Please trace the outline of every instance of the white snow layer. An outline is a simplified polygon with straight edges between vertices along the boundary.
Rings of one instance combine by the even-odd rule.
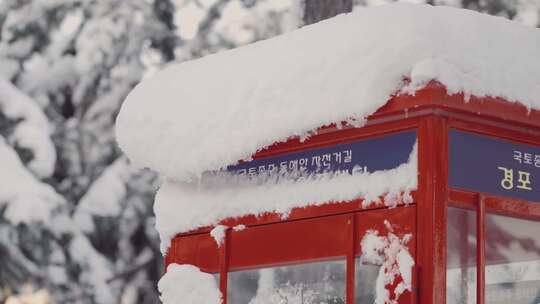
[[[120,145],[136,166],[153,168],[172,180],[188,181],[198,177],[205,171],[214,170],[248,159],[261,148],[296,135],[303,135],[323,125],[355,118],[360,123],[386,103],[392,94],[400,91],[413,92],[434,78],[447,86],[449,93],[463,92],[468,95],[502,97],[510,101],[517,101],[530,108],[540,109],[540,30],[526,27],[502,18],[454,8],[402,3],[368,8],[327,20],[274,38],[188,62],[172,65],[139,84],[128,96],[117,119],[117,138]],[[404,77],[412,80],[404,89]]]
[[[160,299],[165,304],[220,304],[222,297],[215,280],[212,275],[201,271],[196,266],[188,265],[172,264],[168,266],[166,274],[161,278],[158,284],[158,288],[161,295]]]
[[[204,179],[200,181],[191,183],[166,181],[157,192],[155,202],[154,209],[156,216],[156,226],[160,234],[162,252],[165,253],[169,246],[171,238],[177,234],[198,228],[217,224],[222,219],[253,214],[258,215],[269,212],[277,212],[287,217],[292,208],[336,202],[349,201],[360,197],[364,199],[364,206],[379,202],[383,195],[385,205],[393,206],[400,201],[411,202],[410,192],[417,188],[417,145],[414,145],[408,161],[394,169],[383,171],[352,173],[329,173],[314,175],[301,180],[291,180],[285,179],[278,182],[270,182],[257,184],[245,183],[234,178],[229,179],[223,178],[219,184],[215,179],[210,182]],[[221,228],[213,232],[218,236]]]
[[[210,235],[214,238],[219,248],[223,242],[225,238],[226,231],[228,227],[223,225],[218,225],[212,229],[210,233]]]

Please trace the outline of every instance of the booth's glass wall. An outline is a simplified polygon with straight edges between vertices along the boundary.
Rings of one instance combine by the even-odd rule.
[[[476,303],[476,263],[476,215],[474,211],[463,209],[448,207],[447,236],[447,288],[446,292],[447,304],[469,304]]]
[[[283,303],[294,304],[344,304],[346,296],[346,264],[345,260],[320,262],[278,267],[232,272],[228,274],[228,304],[279,304]]]
[[[487,213],[486,218],[486,304],[508,303],[517,304],[540,304],[540,222],[497,215]]]
[[[356,258],[355,275],[355,304],[371,303],[375,303],[376,291],[376,283],[381,267],[380,265],[376,265],[363,262],[361,258]]]

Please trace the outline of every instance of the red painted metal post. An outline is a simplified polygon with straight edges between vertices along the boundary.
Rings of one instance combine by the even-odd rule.
[[[356,218],[355,214],[351,214],[348,219],[349,231],[349,247],[347,251],[347,270],[346,293],[346,304],[354,304],[355,296],[355,256],[357,244],[357,229],[355,220]]]
[[[220,290],[223,298],[222,300],[222,304],[227,304],[227,294],[228,272],[229,251],[230,241],[230,230],[228,227],[225,232],[225,236],[222,244],[219,249],[219,256],[220,278]]]
[[[419,168],[417,216],[417,264],[419,272],[418,280],[419,294],[416,298],[423,304],[446,304],[446,218],[447,211],[448,147],[448,131],[446,118],[439,116],[435,114],[432,116],[428,116],[421,121],[418,138],[418,152]]]
[[[477,284],[476,288],[477,292],[477,299],[476,304],[485,304],[485,199],[483,195],[479,195],[478,197],[476,214],[477,230]]]

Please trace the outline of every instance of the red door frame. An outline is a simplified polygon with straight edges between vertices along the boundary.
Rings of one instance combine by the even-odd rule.
[[[366,126],[361,128],[328,126],[320,129],[318,133],[305,142],[295,139],[276,144],[256,154],[254,159],[278,154],[374,137],[417,128],[419,151],[419,168],[418,189],[413,195],[416,208],[416,267],[413,273],[414,303],[446,303],[446,219],[448,206],[477,210],[479,234],[477,250],[478,260],[478,304],[484,304],[484,287],[483,283],[485,263],[484,224],[485,212],[489,212],[540,220],[540,204],[457,189],[448,189],[448,130],[453,128],[540,146],[540,111],[530,111],[522,106],[493,98],[473,98],[466,104],[462,95],[448,96],[443,87],[435,83],[411,96],[397,96],[370,118]],[[218,249],[209,244],[213,241],[208,233],[212,227],[204,227],[178,236],[174,239],[165,260],[166,264],[175,263],[195,264],[206,272],[221,272],[220,289],[226,294],[227,274],[229,267],[231,247],[231,232],[227,231],[224,245]],[[376,210],[382,207],[362,208],[360,199],[349,202],[294,209],[285,221],[280,215],[271,213],[260,216],[250,215],[235,219],[225,219],[220,223],[231,227],[241,224],[251,227],[338,215],[351,214],[363,210]],[[353,233],[349,237],[351,241],[346,254],[348,258],[347,269],[354,270],[353,255],[358,249],[358,236]],[[354,297],[354,284],[349,284],[347,290],[348,304]],[[187,239],[193,237],[202,238],[201,244],[194,246]],[[354,271],[348,273],[348,281],[354,283]]]

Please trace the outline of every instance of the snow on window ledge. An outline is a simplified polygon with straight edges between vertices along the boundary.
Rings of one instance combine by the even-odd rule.
[[[156,226],[160,234],[162,252],[165,253],[170,245],[170,241],[176,234],[218,224],[223,219],[248,215],[257,215],[273,212],[281,214],[285,219],[293,208],[326,204],[330,202],[345,202],[360,198],[364,199],[364,206],[374,203],[380,203],[383,196],[385,205],[394,206],[399,202],[412,203],[410,193],[417,189],[417,145],[413,145],[408,161],[393,169],[373,172],[361,172],[353,174],[345,173],[330,173],[314,175],[302,180],[282,180],[276,183],[249,184],[223,181],[221,185],[215,183],[214,179],[209,185],[202,180],[197,183],[183,183],[167,181],[161,186],[156,196],[154,209],[156,216]]]
[[[214,239],[219,247],[223,244],[225,237],[226,231],[228,227],[223,225],[217,225],[216,227],[211,230],[210,234]]]
[[[161,295],[160,298],[163,304],[220,304],[222,301],[222,296],[220,291],[214,278],[211,274],[202,272],[199,268],[191,265],[186,265],[172,264],[168,266],[167,271],[158,283],[158,289]]]
[[[246,229],[246,226],[242,224],[236,226],[235,227],[234,225],[233,230],[237,232],[242,231]]]

